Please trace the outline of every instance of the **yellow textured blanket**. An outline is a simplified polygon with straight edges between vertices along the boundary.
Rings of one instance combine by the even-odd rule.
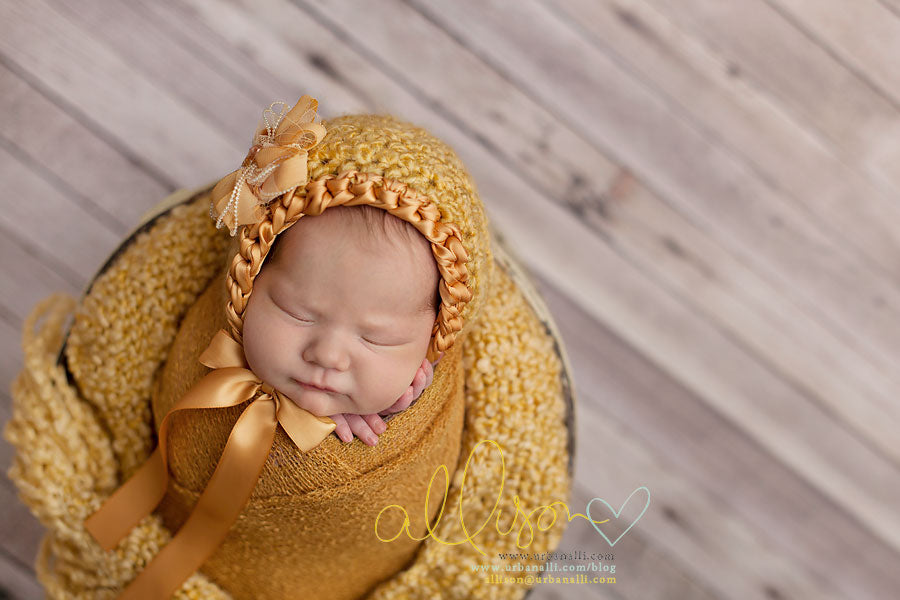
[[[425,131],[385,116],[343,117],[327,122],[328,136],[308,155],[310,180],[353,170],[400,182],[433,199],[442,219],[456,225],[468,252],[471,299],[462,309],[458,323],[442,331],[448,352],[436,371],[434,382],[413,407],[394,418],[378,446],[344,445],[332,438],[304,456],[286,444],[281,431],[250,502],[218,552],[176,592],[177,598],[277,597],[299,595],[314,577],[317,589],[345,597],[368,593],[369,598],[519,598],[530,584],[485,585],[474,565],[503,562],[498,552],[545,552],[556,547],[565,523],[519,536],[524,517],[514,507],[515,500],[527,511],[568,498],[571,439],[571,390],[557,336],[539,299],[499,246],[492,249],[483,211],[467,174],[452,151]],[[203,310],[218,303],[216,282],[226,264],[230,237],[209,220],[209,190],[203,190],[145,224],[110,260],[76,308],[70,300],[53,297],[36,308],[23,333],[25,368],[14,384],[14,415],[5,432],[18,451],[11,473],[23,500],[49,530],[38,560],[38,574],[50,598],[112,598],[147,565],[169,539],[210,472],[234,414],[223,412],[174,423],[172,442],[185,444],[185,451],[171,446],[170,490],[159,512],[141,521],[112,552],[103,551],[86,532],[83,521],[146,460],[155,444],[154,420],[205,368],[180,362],[179,357],[192,356],[221,322],[221,313]],[[425,535],[424,495],[435,465],[448,464],[449,486],[444,513],[420,545],[404,533],[392,542],[373,541],[375,522],[367,522],[398,494],[409,515],[411,535]],[[404,514],[390,509],[381,524],[388,535],[398,533]],[[57,362],[65,320],[75,310],[62,361]],[[312,517],[335,517],[333,528],[311,528]],[[435,501],[443,500],[443,480],[439,473]],[[300,512],[302,517],[285,526],[282,516]]]

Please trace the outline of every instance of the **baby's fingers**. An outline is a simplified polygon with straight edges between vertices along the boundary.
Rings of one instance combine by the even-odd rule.
[[[424,369],[426,376],[426,380],[425,385],[426,389],[433,381],[434,371],[432,363],[431,363],[426,360],[424,365]],[[433,364],[437,365],[437,361]]]
[[[353,434],[368,445],[372,446],[377,445],[378,437],[367,422],[359,414],[345,414],[348,423]]]
[[[427,384],[427,375],[424,370],[424,367],[420,366],[419,370],[416,373],[412,382],[413,394],[413,398],[418,398],[424,390]],[[423,361],[423,365],[428,363],[427,361]]]
[[[349,425],[344,415],[342,414],[330,415],[330,418],[336,423],[335,434],[344,442],[350,442],[353,438],[353,434]]]
[[[370,427],[375,434],[379,435],[385,431],[387,427],[385,423],[378,414],[370,414],[366,415],[362,415],[362,417]]]
[[[413,391],[413,397],[418,398],[427,387],[432,383],[433,377],[433,368],[431,363],[424,359],[422,364],[419,368],[415,375],[412,383]]]

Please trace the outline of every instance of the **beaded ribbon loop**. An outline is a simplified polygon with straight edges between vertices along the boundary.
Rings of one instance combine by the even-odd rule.
[[[227,225],[233,237],[239,226],[259,222],[265,214],[265,206],[275,198],[305,184],[308,178],[307,163],[308,152],[324,138],[326,131],[323,125],[315,121],[318,101],[310,96],[303,96],[291,110],[284,101],[273,102],[265,111],[253,139],[253,143],[241,167],[220,180],[213,190],[210,208],[210,216],[216,219],[216,228]]]

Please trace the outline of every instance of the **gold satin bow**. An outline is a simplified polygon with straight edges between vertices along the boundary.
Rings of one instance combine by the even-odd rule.
[[[254,137],[253,144],[241,167],[220,180],[213,189],[210,213],[216,219],[216,227],[220,228],[224,222],[233,237],[239,226],[259,222],[264,215],[264,206],[273,199],[307,182],[308,178],[307,163],[308,151],[314,147],[324,138],[326,131],[322,124],[315,122],[318,101],[305,94],[285,115],[287,105],[283,102],[272,103],[263,113],[263,122]],[[274,110],[277,104],[281,107],[279,113]]]
[[[187,520],[174,537],[130,584],[119,598],[124,599],[168,598],[215,551],[247,502],[268,456],[279,423],[295,445],[303,452],[316,448],[336,427],[333,420],[311,414],[263,382],[248,368],[241,345],[224,330],[220,330],[200,357],[200,362],[213,369],[193,386],[166,415],[161,423],[157,448],[140,469],[85,521],[86,528],[105,550],[110,550],[144,517],[150,514],[164,497],[168,480],[166,438],[171,416],[181,410],[237,406],[261,393],[243,412],[234,426],[215,470]]]

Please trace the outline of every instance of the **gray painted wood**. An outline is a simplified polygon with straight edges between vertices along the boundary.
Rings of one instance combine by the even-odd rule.
[[[884,268],[884,276],[896,278],[900,245],[900,235],[890,224],[900,216],[894,197],[845,164],[830,145],[824,144],[752,80],[741,76],[740,70],[702,42],[684,31],[653,7],[640,0],[607,0],[599,2],[577,0],[565,2],[554,1],[549,4],[575,30],[639,81],[666,97],[673,111],[686,117],[711,143],[724,145],[733,154],[783,189],[794,203],[831,235],[837,237],[845,236],[863,254]]]
[[[896,191],[900,177],[894,167],[900,145],[897,139],[898,123],[895,104],[861,80],[853,70],[834,58],[834,52],[806,36],[772,6],[761,1],[747,2],[728,6],[711,0],[689,0],[676,8],[670,3],[652,0],[654,6],[693,35],[711,45],[746,76],[765,88],[770,95],[837,148],[845,160]],[[852,26],[865,30],[864,22],[853,19]]]
[[[507,16],[492,3],[483,5],[474,19],[473,7],[462,3],[448,4],[433,18],[440,18],[490,61],[504,61],[497,67],[508,76],[512,67],[521,71],[521,83],[546,103],[558,106],[584,133],[615,154],[636,177],[675,206],[681,214],[709,232],[727,252],[733,253],[805,310],[828,321],[829,326],[869,355],[893,356],[897,352],[899,319],[893,315],[900,303],[896,286],[882,274],[865,269],[835,240],[829,238],[774,188],[723,148],[712,145],[678,115],[673,114],[665,99],[653,94],[621,68],[576,36],[565,36],[565,23],[551,18],[551,12],[528,2],[519,4],[516,12],[520,27],[504,24]],[[548,36],[540,60],[516,62],[531,46],[531,30],[539,30]],[[591,57],[592,63],[574,62],[565,70],[557,66],[569,56]],[[570,94],[556,96],[553,92],[570,81],[576,89]]]
[[[557,319],[571,356],[582,403],[579,440],[594,451],[584,450],[578,455],[582,484],[595,495],[606,494],[607,488],[623,495],[638,485],[647,485],[655,496],[655,516],[660,519],[660,528],[684,532],[693,540],[689,547],[670,548],[669,552],[696,567],[699,579],[709,578],[709,588],[736,584],[737,578],[723,576],[733,563],[750,569],[745,559],[756,557],[791,565],[786,571],[776,564],[755,569],[761,577],[745,590],[719,591],[722,597],[749,597],[772,586],[784,597],[885,597],[900,584],[900,575],[893,569],[898,553],[869,532],[861,530],[855,520],[801,479],[774,454],[767,452],[741,430],[704,405],[702,400],[578,307],[562,293],[542,281],[541,290]],[[722,558],[692,556],[694,541],[712,531],[709,544],[717,544],[724,531],[710,523],[718,514],[729,533],[739,537],[741,524],[778,522],[778,527],[756,527],[752,541],[734,542],[718,549],[730,564],[714,570],[711,563]],[[629,462],[647,456],[664,462],[657,468]],[[838,583],[828,575],[840,563],[846,580]],[[788,593],[787,586],[829,586],[833,589],[803,588],[802,593]],[[612,485],[609,479],[622,470],[629,483]],[[666,537],[654,525],[654,542],[661,543]],[[708,494],[708,507],[692,505]],[[866,560],[846,561],[849,554]],[[685,485],[683,498],[676,490]]]
[[[0,598],[15,600],[35,600],[44,597],[42,588],[36,581],[30,568],[21,564],[18,560],[0,553],[0,591]]]
[[[5,392],[21,365],[18,330],[33,304],[55,290],[78,295],[110,250],[152,204],[177,187],[199,186],[233,169],[244,154],[261,109],[274,100],[316,95],[325,117],[357,111],[388,111],[427,127],[454,146],[473,173],[491,216],[536,277],[567,343],[580,398],[573,511],[598,496],[616,505],[640,484],[652,490],[650,510],[616,545],[617,585],[578,589],[579,598],[884,598],[900,586],[894,566],[900,550],[900,446],[896,445],[900,308],[898,216],[898,73],[893,62],[900,7],[895,0],[862,0],[849,21],[838,1],[760,0],[741,2],[630,0],[516,2],[384,2],[364,13],[353,2],[168,0],[150,3],[0,2],[0,171],[7,193],[0,202],[0,374]],[[19,599],[39,596],[32,565],[42,527],[16,499],[11,481],[0,482],[0,586]],[[607,544],[584,522],[572,521],[559,550],[600,550]],[[530,598],[572,598],[571,588],[538,587]],[[0,394],[0,419],[9,417],[9,394]],[[0,458],[7,467],[13,450],[3,442]]]
[[[849,270],[852,263],[837,244],[788,207],[768,184],[756,178],[723,150],[709,145],[681,120],[667,110],[664,101],[629,79],[628,75],[576,37],[563,35],[564,24],[542,7],[530,2],[518,3],[514,21],[495,2],[478,6],[456,1],[431,14],[507,74],[515,67],[524,75],[520,83],[546,102],[554,102],[582,124],[582,130],[602,141],[614,140],[628,167],[657,187],[660,193],[717,235],[716,239],[747,262],[777,278],[779,292],[805,291],[807,302],[841,301],[831,312],[856,319],[859,327],[877,320],[871,306],[871,293],[897,295],[896,287],[871,272],[838,270],[840,262]],[[651,282],[621,269],[605,272],[614,262],[577,221],[558,215],[562,229],[548,228],[540,234],[550,247],[537,253],[535,235],[527,236],[537,262],[553,258],[541,273],[582,301],[583,305],[697,390],[719,410],[745,425],[761,442],[795,466],[831,496],[900,548],[900,517],[892,506],[900,490],[889,481],[896,477],[897,465],[881,461],[858,441],[837,430],[823,436],[820,426],[830,420],[811,407],[797,422],[787,414],[807,405],[803,392],[747,357],[745,349],[668,295],[654,292]],[[846,478],[853,469],[842,447],[834,444],[831,435],[836,435],[861,452],[866,464],[880,463],[883,470],[861,487]],[[540,57],[528,62],[515,58],[528,55],[534,31],[547,35]],[[591,57],[595,62],[591,69],[578,62],[559,68],[566,56]],[[570,76],[575,93],[561,96],[552,92],[569,81]],[[577,253],[563,251],[565,240],[579,239]],[[622,303],[606,313],[602,298]],[[864,278],[851,291],[846,276]],[[643,301],[650,314],[640,315],[637,308]],[[884,319],[877,327],[891,327],[892,319]],[[898,340],[882,336],[893,347]],[[626,290],[635,297],[624,303]],[[546,207],[543,218],[555,213]]]
[[[900,102],[900,65],[892,58],[900,54],[900,24],[892,12],[890,3],[882,0],[864,0],[853,3],[851,13],[843,12],[849,7],[838,0],[767,0],[767,2],[797,29],[856,73],[867,86],[896,105]],[[847,25],[848,20],[852,20],[852,26]]]

